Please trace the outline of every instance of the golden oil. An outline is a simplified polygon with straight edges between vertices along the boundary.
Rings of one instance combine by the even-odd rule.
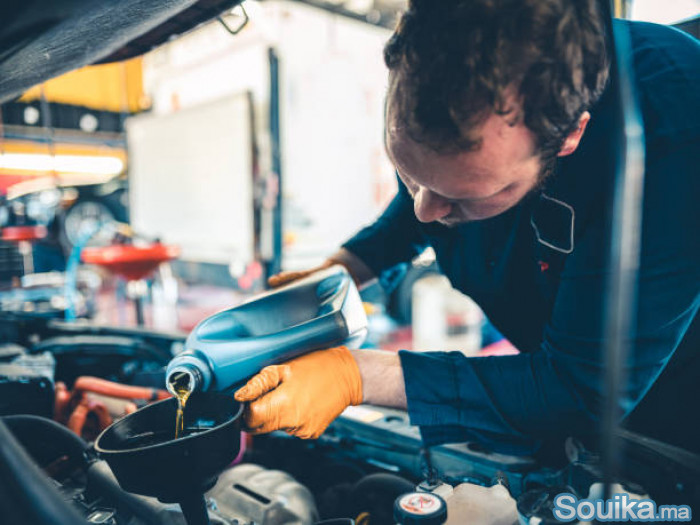
[[[184,430],[184,412],[186,404],[192,392],[190,378],[188,374],[180,373],[182,374],[176,374],[171,380],[171,389],[174,392],[178,402],[178,406],[176,415],[175,434],[175,439],[177,439]]]

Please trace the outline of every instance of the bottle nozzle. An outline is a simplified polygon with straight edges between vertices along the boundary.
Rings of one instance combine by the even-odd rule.
[[[184,390],[191,392],[201,389],[202,381],[201,373],[194,367],[186,365],[181,365],[168,370],[166,380],[166,386],[168,391],[176,397],[180,391]]]
[[[207,391],[210,387],[212,383],[212,376],[211,371],[206,362],[190,352],[186,352],[175,357],[167,366],[165,377],[165,385],[168,391],[176,396],[176,388],[186,389],[191,392],[200,391]]]

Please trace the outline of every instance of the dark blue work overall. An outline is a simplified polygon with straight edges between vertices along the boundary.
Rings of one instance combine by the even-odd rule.
[[[401,353],[410,418],[420,429],[427,444],[478,438],[510,451],[529,450],[548,437],[590,431],[598,422],[603,389],[603,308],[606,291],[614,166],[614,99],[609,88],[591,111],[592,118],[576,153],[560,159],[556,171],[539,191],[498,217],[449,228],[437,223],[422,224],[415,218],[412,199],[403,186],[380,218],[344,244],[378,275],[411,259],[429,245],[434,248],[439,266],[454,286],[477,301],[492,322],[522,353],[515,356],[468,358],[457,352]],[[617,31],[623,24],[630,29],[636,85],[646,133],[646,176],[636,322],[626,374],[629,382],[621,402],[629,429],[700,452],[700,175],[700,43],[679,31],[660,25],[617,21]]]

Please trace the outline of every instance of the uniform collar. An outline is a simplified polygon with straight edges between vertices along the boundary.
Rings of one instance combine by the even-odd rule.
[[[533,208],[530,219],[537,241],[541,244],[560,253],[569,254],[573,252],[575,247],[575,235],[576,211],[573,205],[559,198],[554,197],[542,192]]]
[[[610,206],[611,182],[614,178],[614,142],[613,107],[614,101],[606,90],[595,108],[591,109],[592,118],[576,152],[567,156],[557,158],[554,170],[542,187],[533,207],[530,221],[538,243],[559,253],[570,254],[575,250],[576,241],[591,222],[606,213]]]

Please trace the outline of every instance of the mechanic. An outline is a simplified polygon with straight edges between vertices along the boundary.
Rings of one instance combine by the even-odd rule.
[[[615,162],[617,104],[610,78],[603,20],[595,0],[413,0],[384,51],[390,74],[386,114],[386,146],[400,181],[398,194],[375,223],[363,229],[324,264],[343,263],[359,284],[385,275],[432,245],[440,268],[455,287],[475,300],[498,329],[521,351],[519,355],[469,358],[460,353],[327,349],[265,369],[235,394],[238,400],[250,402],[245,420],[254,433],[281,429],[304,438],[316,437],[349,405],[364,403],[407,409],[412,423],[419,426],[426,445],[477,439],[500,451],[530,453],[552,438],[590,433],[599,423],[604,387],[603,330]],[[700,43],[679,30],[654,24],[616,20],[613,31],[630,31],[635,84],[643,118],[646,143],[646,166],[636,320],[626,372],[628,381],[619,402],[629,429],[695,451],[700,451],[700,325],[700,205]],[[309,273],[288,271],[270,279],[275,286]]]

